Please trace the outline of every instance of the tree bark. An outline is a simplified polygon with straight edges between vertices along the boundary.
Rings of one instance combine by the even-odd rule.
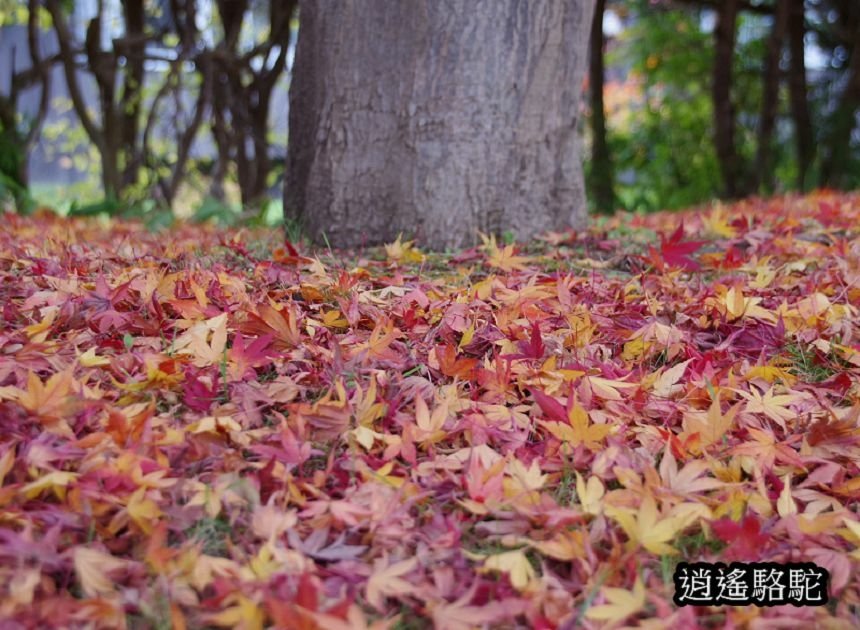
[[[779,101],[780,65],[785,38],[790,0],[775,0],[773,23],[767,44],[763,75],[763,96],[758,128],[756,169],[754,170],[756,182],[754,188],[764,187],[767,192],[773,190],[774,182],[772,142],[776,121]]]
[[[395,239],[400,232],[417,237],[422,245],[432,248],[460,247],[474,242],[478,231],[497,234],[508,231],[522,240],[546,230],[582,225],[586,219],[578,121],[594,0],[452,0],[443,4],[433,0],[390,1],[382,0],[300,0],[301,25],[290,97],[289,141],[285,211],[287,217],[300,220],[309,234],[318,241],[325,235],[334,246],[375,244]]]
[[[854,27],[854,34],[847,71],[847,78],[836,109],[831,118],[827,141],[824,146],[824,156],[822,162],[822,184],[838,188],[850,187],[853,179],[847,171],[851,156],[851,136],[856,124],[856,113],[860,104],[860,43],[857,43],[860,38],[860,19]]]
[[[123,0],[122,4],[126,31],[124,39],[115,42],[115,52],[123,56],[126,62],[126,67],[123,74],[122,89],[119,100],[119,133],[122,143],[120,151],[123,189],[137,183],[139,170],[144,162],[139,140],[140,124],[142,118],[143,90],[145,75],[145,59],[146,37],[144,29],[145,25],[145,10],[143,0]]]
[[[738,0],[724,0],[717,10],[717,20],[715,28],[715,55],[713,73],[712,92],[714,115],[714,137],[715,147],[723,179],[724,195],[730,199],[740,196],[742,189],[741,179],[743,172],[736,149],[735,140],[735,111],[731,93],[733,81],[733,62],[738,12]]]
[[[809,187],[809,174],[814,160],[815,148],[814,134],[809,106],[805,61],[805,40],[806,28],[805,23],[804,0],[788,0],[789,5],[788,20],[788,41],[790,57],[789,75],[788,79],[792,119],[794,124],[798,171],[798,188],[803,191]]]
[[[217,4],[224,30],[224,38],[218,47],[216,88],[214,92],[214,108],[213,133],[219,153],[212,189],[213,195],[223,195],[223,183],[228,163],[235,163],[242,205],[253,206],[265,197],[271,168],[268,133],[271,98],[276,83],[285,69],[287,53],[290,43],[290,22],[297,5],[297,0],[271,0],[269,4],[270,32],[266,42],[255,48],[253,54],[245,54],[238,51],[239,37],[246,14],[250,6],[247,0],[219,0]],[[254,60],[262,61],[261,68],[255,68]]]
[[[605,10],[606,0],[597,0],[591,29],[589,63],[589,87],[591,116],[590,116],[592,139],[590,173],[591,185],[590,189],[595,206],[599,211],[609,213],[615,209],[615,197],[613,187],[613,169],[612,158],[608,147],[604,98],[604,82],[605,78],[603,20]]]

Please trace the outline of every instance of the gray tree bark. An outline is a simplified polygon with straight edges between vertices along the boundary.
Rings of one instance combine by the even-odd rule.
[[[586,215],[578,126],[593,0],[301,0],[299,37],[290,94],[289,142],[285,204],[286,217],[299,220],[311,237],[344,247],[393,241],[399,233],[417,238],[421,245],[434,249],[472,245],[479,231],[498,234],[509,231],[521,240],[543,231],[583,225]]]

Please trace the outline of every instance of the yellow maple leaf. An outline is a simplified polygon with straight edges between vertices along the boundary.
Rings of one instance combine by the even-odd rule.
[[[147,488],[141,487],[133,493],[129,499],[126,510],[129,516],[140,528],[147,535],[151,533],[155,522],[162,514],[162,513],[156,502],[146,496]]]
[[[593,393],[604,400],[621,400],[622,398],[619,390],[639,387],[637,383],[630,383],[619,380],[607,379],[602,377],[592,376],[585,376],[582,380],[582,386],[590,387]]]
[[[501,248],[498,246],[495,235],[488,236],[481,234],[480,236],[483,242],[482,248],[487,255],[487,264],[491,267],[499,269],[506,272],[525,269],[527,263],[532,262],[528,257],[518,256],[514,254],[515,246],[511,244]]]
[[[583,510],[588,514],[596,516],[602,512],[603,508],[602,500],[605,493],[605,487],[599,478],[595,476],[591,476],[586,483],[583,478],[577,471],[576,476],[576,493]]]
[[[413,241],[402,241],[402,234],[399,234],[395,242],[384,245],[387,257],[390,261],[397,262],[408,262],[421,263],[426,257],[420,251],[414,248]]]
[[[791,474],[787,474],[783,479],[783,488],[777,500],[777,510],[780,516],[784,517],[798,513],[798,508],[792,496],[791,481]]]
[[[238,595],[235,604],[218,613],[206,617],[207,622],[222,627],[235,628],[238,630],[263,630],[265,621],[265,614],[258,604],[251,599],[243,595]]]
[[[703,225],[710,234],[726,238],[733,238],[736,233],[736,229],[728,223],[729,215],[720,203],[710,212],[703,215],[702,218]]]
[[[74,380],[70,368],[52,375],[43,383],[34,372],[28,372],[27,388],[23,390],[18,390],[17,401],[26,410],[39,417],[47,429],[69,437],[74,435],[64,418],[74,401],[69,401]]]
[[[727,292],[723,299],[723,303],[730,321],[742,318],[753,318],[773,324],[777,323],[777,318],[774,313],[758,305],[763,299],[760,297],[745,297],[740,287],[732,287]]]
[[[6,476],[13,467],[15,460],[15,448],[8,448],[0,458],[0,488],[3,484]]]
[[[506,464],[506,471],[507,477],[503,479],[503,488],[506,497],[510,498],[519,497],[523,495],[532,497],[537,499],[536,491],[540,490],[544,486],[548,475],[542,474],[540,465],[537,459],[533,460],[528,468],[518,459],[513,459]]]
[[[447,433],[442,429],[448,417],[448,404],[445,402],[434,408],[432,414],[423,398],[418,394],[415,398],[416,417],[415,418],[417,430],[416,438],[423,443],[433,443],[445,438]]]
[[[556,532],[551,539],[535,541],[524,537],[521,542],[530,546],[545,556],[565,562],[569,562],[584,557],[587,541],[586,534],[581,530],[564,529]]]
[[[683,442],[694,434],[698,434],[698,447],[702,450],[719,442],[732,426],[736,415],[739,409],[739,405],[732,406],[724,415],[721,410],[718,396],[716,396],[706,412],[693,410],[685,412],[682,420],[683,432],[679,437]]]
[[[646,593],[644,583],[638,576],[632,590],[619,588],[603,587],[601,591],[604,597],[609,603],[590,607],[584,615],[589,619],[613,623],[618,622],[638,612],[644,607],[646,600]]]
[[[173,349],[176,354],[191,356],[195,366],[202,367],[213,365],[218,365],[224,360],[227,341],[227,312],[204,321],[196,323],[173,342]]]
[[[665,517],[661,518],[654,498],[647,494],[642,500],[638,512],[628,508],[609,505],[605,507],[606,515],[618,522],[627,535],[631,543],[641,546],[655,555],[677,555],[678,551],[668,544],[682,530],[700,517],[710,516],[710,512],[705,506],[698,504],[679,504]]]
[[[486,558],[483,565],[483,569],[489,571],[496,571],[502,573],[506,573],[509,577],[511,583],[517,590],[521,591],[527,588],[536,575],[534,568],[531,564],[526,555],[522,549],[518,549],[510,551],[492,555]]]
[[[62,471],[53,471],[42,476],[21,488],[20,493],[24,495],[26,499],[32,499],[38,496],[45,490],[52,490],[57,498],[61,500],[65,499],[67,487],[79,477],[77,473]]]
[[[83,547],[76,547],[73,552],[73,561],[76,574],[82,589],[87,596],[96,597],[109,594],[114,592],[114,580],[109,577],[108,573],[126,567],[126,562],[107,553],[94,549]]]
[[[602,446],[602,442],[612,429],[611,425],[591,423],[587,412],[579,403],[574,403],[568,414],[569,424],[558,422],[539,421],[553,436],[576,447],[582,444],[591,451],[598,451]]]
[[[109,358],[97,356],[95,347],[91,347],[85,352],[78,355],[78,360],[81,366],[86,367],[99,367],[109,365],[111,362]]]
[[[33,343],[41,343],[46,340],[57,314],[59,310],[56,306],[49,309],[43,309],[45,315],[40,322],[23,328],[23,331]]]

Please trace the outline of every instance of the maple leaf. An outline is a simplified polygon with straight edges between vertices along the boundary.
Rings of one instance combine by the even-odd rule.
[[[517,250],[513,244],[500,248],[497,243],[495,235],[488,236],[481,234],[479,235],[483,242],[482,248],[487,257],[486,262],[488,266],[496,268],[506,272],[510,272],[516,270],[522,270],[526,268],[526,264],[530,262],[529,258],[515,255]]]
[[[40,495],[44,490],[51,490],[59,500],[65,500],[67,488],[80,477],[77,473],[62,471],[53,471],[44,474],[34,481],[24,486],[20,489],[20,493],[29,500]]]
[[[586,388],[593,394],[605,400],[622,400],[621,390],[628,389],[634,389],[640,386],[635,383],[631,383],[616,379],[609,379],[592,375],[582,376],[581,387]]]
[[[415,401],[415,427],[417,427],[417,431],[414,438],[425,444],[437,442],[445,438],[447,433],[442,429],[448,417],[448,407],[447,403],[443,403],[435,408],[431,414],[427,404],[421,396],[416,396]]]
[[[664,483],[664,487],[679,496],[684,496],[718,488],[724,485],[721,481],[711,478],[703,478],[702,475],[710,470],[708,462],[701,460],[694,460],[687,463],[680,471],[677,462],[671,448],[665,448],[659,470]]]
[[[146,496],[147,490],[145,487],[141,487],[133,493],[129,499],[126,509],[128,515],[140,528],[146,534],[151,533],[155,522],[162,514],[158,504],[152,499]]]
[[[347,354],[349,358],[363,355],[365,360],[379,360],[396,361],[401,358],[396,351],[390,347],[392,343],[401,337],[402,333],[399,329],[395,328],[393,321],[390,320],[378,321],[368,340],[355,345],[351,348]]]
[[[373,572],[366,583],[366,599],[373,607],[380,611],[384,611],[384,597],[396,597],[410,594],[415,591],[415,586],[402,578],[412,572],[418,565],[418,559],[414,557],[396,563],[388,564],[388,559],[384,557],[376,561]]]
[[[519,549],[489,556],[484,560],[483,568],[488,571],[495,571],[507,574],[512,585],[519,591],[524,591],[536,577],[536,573],[532,565],[523,550]]]
[[[234,628],[241,630],[260,630],[264,629],[265,616],[264,612],[256,602],[241,594],[236,596],[234,602],[219,613],[211,614],[206,617],[207,622],[221,627]]]
[[[300,539],[295,529],[289,528],[286,533],[291,546],[308,556],[318,560],[332,562],[346,560],[354,560],[364,554],[367,549],[366,545],[350,545],[345,542],[345,535],[342,534],[331,543],[327,543],[329,535],[329,527],[315,530],[304,540]]]
[[[769,388],[766,392],[762,392],[752,385],[749,392],[741,390],[733,390],[747,400],[745,411],[751,413],[761,413],[775,422],[785,431],[787,430],[786,421],[791,420],[797,420],[798,413],[792,410],[787,406],[803,401],[805,397],[799,393],[783,394],[774,394],[774,387]]]
[[[433,359],[436,358],[436,366],[445,376],[469,379],[478,364],[477,359],[471,358],[458,358],[456,347],[449,345],[440,345],[435,348],[434,354],[431,354],[428,363],[434,368]]]
[[[679,504],[664,518],[660,518],[655,499],[647,494],[642,500],[638,511],[612,505],[607,505],[604,510],[605,514],[618,522],[626,533],[631,543],[641,546],[655,555],[677,555],[678,551],[667,543],[675,538],[676,534],[699,518],[706,517],[710,514],[705,506],[698,504]]]
[[[384,245],[384,247],[388,260],[397,263],[403,262],[412,263],[420,263],[424,261],[426,257],[414,247],[414,241],[402,241],[402,234],[399,234],[396,240],[392,243]]]
[[[698,448],[702,450],[720,442],[734,424],[734,420],[740,407],[740,403],[733,406],[723,415],[718,396],[715,396],[706,413],[692,410],[685,412],[682,424],[684,431],[679,438],[685,441],[690,437],[696,436],[698,440]]]
[[[645,586],[641,578],[637,576],[633,589],[629,590],[621,588],[603,587],[601,591],[604,597],[609,603],[593,606],[586,610],[585,615],[588,619],[613,623],[621,621],[628,617],[637,613],[645,606],[646,598]]]
[[[320,441],[339,437],[348,429],[352,416],[352,411],[342,382],[338,381],[333,389],[328,391],[321,399],[313,403],[297,403],[290,406],[292,410],[300,420],[310,425],[314,430],[315,435]]]
[[[603,497],[605,493],[605,488],[599,477],[591,476],[586,483],[578,472],[576,474],[576,493],[583,510],[587,513],[595,516],[603,512]]]
[[[791,475],[787,474],[783,480],[783,487],[777,500],[777,510],[779,515],[783,517],[798,513],[798,508],[792,496],[791,479]]]
[[[74,568],[79,582],[85,594],[90,597],[98,597],[115,592],[115,582],[108,574],[127,567],[127,562],[102,551],[86,547],[75,547],[73,551]]]
[[[271,356],[274,351],[270,349],[272,335],[265,335],[258,338],[246,346],[241,333],[237,333],[234,337],[233,344],[227,352],[228,373],[232,379],[239,380],[254,376],[254,368],[262,367],[271,363]]]
[[[747,514],[739,523],[726,517],[711,522],[710,526],[717,538],[729,545],[722,553],[726,560],[748,562],[760,559],[770,540],[770,536],[761,532],[761,521],[753,514]]]
[[[201,378],[202,373],[190,367],[186,372],[186,376],[183,386],[183,401],[191,410],[201,412],[208,412],[212,405],[218,397],[220,392],[220,384],[219,386],[220,373],[216,372],[210,377],[205,377]]]
[[[687,366],[692,362],[692,358],[675,365],[661,372],[657,379],[653,382],[652,387],[653,394],[658,397],[665,398],[669,398],[673,395],[683,390],[683,386],[677,385],[686,370]]]
[[[53,374],[43,383],[35,373],[29,372],[27,378],[27,388],[23,390],[18,390],[17,401],[19,405],[41,419],[47,429],[69,437],[75,437],[64,417],[70,413],[75,405],[70,396],[74,382],[73,373],[71,369]]]
[[[506,359],[542,359],[546,352],[546,347],[543,342],[539,325],[536,321],[531,323],[531,333],[528,341],[517,341],[517,347],[520,352],[516,354],[510,354],[502,355],[501,358]]]
[[[661,242],[659,253],[650,245],[651,259],[658,262],[658,268],[662,269],[663,264],[673,267],[677,267],[687,271],[697,271],[700,267],[699,263],[692,259],[691,255],[700,249],[707,241],[691,241],[683,242],[684,234],[684,225],[682,221],[675,231],[667,238],[661,234],[660,238]]]
[[[724,296],[723,301],[729,321],[731,321],[742,318],[752,318],[773,324],[777,323],[777,317],[774,313],[758,305],[762,302],[762,297],[745,297],[740,286],[736,286],[729,289]]]
[[[302,342],[302,335],[299,325],[299,319],[295,306],[290,303],[279,310],[267,304],[256,306],[257,313],[251,312],[247,313],[247,320],[240,326],[240,330],[245,334],[262,337],[271,336],[275,350],[285,351],[300,346]]]
[[[575,395],[569,398],[567,411],[563,410],[558,402],[535,389],[532,393],[543,410],[548,410],[552,417],[564,417],[564,422],[549,422],[539,421],[554,437],[575,447],[583,445],[590,450],[595,451],[600,450],[602,441],[613,430],[610,425],[592,423],[586,410],[576,402]]]
[[[485,605],[472,604],[479,586],[476,580],[464,594],[455,601],[451,603],[444,602],[431,604],[431,612],[435,628],[443,628],[447,630],[472,630],[476,627],[485,627],[509,620],[524,612],[528,604],[526,600],[510,598],[490,602]]]
[[[95,289],[82,302],[83,310],[88,316],[90,321],[96,324],[98,332],[105,332],[111,329],[120,329],[126,326],[130,318],[128,313],[120,312],[116,310],[123,301],[128,297],[130,282],[122,283],[113,290],[109,287],[104,276],[99,276],[96,280]]]
[[[224,360],[227,342],[227,312],[204,321],[195,324],[173,342],[172,349],[176,354],[191,356],[195,366],[202,367],[213,365],[219,365]]]
[[[783,442],[778,442],[773,432],[768,429],[759,429],[749,426],[747,430],[752,440],[739,444],[731,449],[732,454],[750,456],[760,470],[767,470],[772,468],[776,459],[803,468],[803,461],[792,447]]]

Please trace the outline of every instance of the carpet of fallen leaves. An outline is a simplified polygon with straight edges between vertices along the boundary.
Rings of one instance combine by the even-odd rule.
[[[471,251],[426,256],[406,241],[360,252],[298,252],[275,230],[225,230],[191,225],[151,234],[136,224],[6,215],[0,235],[0,614],[8,628],[79,627],[182,628],[214,627],[310,629],[641,626],[655,628],[740,627],[858,627],[860,548],[860,196],[821,192],[810,196],[751,201],[683,213],[602,218],[587,232],[550,235],[519,248],[489,239]],[[810,561],[830,570],[830,604],[820,607],[675,607],[672,575],[677,561]]]

